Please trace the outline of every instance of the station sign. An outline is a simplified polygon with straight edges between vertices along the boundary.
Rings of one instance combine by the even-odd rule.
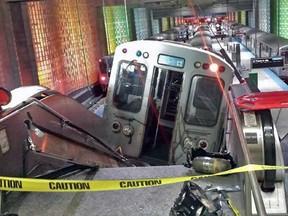
[[[251,58],[251,69],[267,68],[276,67],[283,67],[284,65],[284,58],[280,56],[278,57],[273,57],[255,58]]]

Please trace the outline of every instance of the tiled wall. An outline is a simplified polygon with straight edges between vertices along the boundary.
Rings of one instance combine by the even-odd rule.
[[[162,31],[168,30],[170,28],[170,24],[169,19],[170,18],[164,17],[162,19],[161,17],[162,23]]]
[[[244,25],[247,25],[246,16],[246,11],[242,11],[240,12],[241,16],[241,19],[240,17],[241,22],[240,23]]]
[[[239,22],[239,13],[237,12],[234,13],[235,17],[234,15],[234,21]]]
[[[100,58],[97,52],[96,35],[96,25],[93,7],[90,7],[88,0],[79,1],[67,0],[48,0],[46,1],[39,1],[27,2],[28,13],[34,50],[39,80],[39,84],[59,91],[67,94],[71,92],[96,82],[98,78],[97,74],[98,70],[97,60]],[[47,12],[53,10],[53,14]]]
[[[105,24],[107,42],[108,50],[108,54],[112,54],[115,52],[116,46],[117,46],[123,43],[131,40],[131,28],[129,19],[129,15],[126,13],[128,9],[121,5],[119,6],[111,6],[103,7],[104,20]]]
[[[134,8],[133,10],[134,18],[134,22],[136,38],[138,40],[146,39],[150,36],[149,33],[149,24],[150,20],[148,14],[148,12],[146,8]]]
[[[170,17],[169,19],[170,23],[170,28],[174,27],[175,25],[175,21],[174,17]]]
[[[152,20],[152,35],[155,35],[160,33],[161,31],[160,20],[159,19],[156,19]]]
[[[279,4],[278,9],[279,10],[278,12],[277,21],[278,19],[279,30],[278,34],[283,37],[288,38],[288,0],[279,0],[278,3]]]
[[[271,21],[270,14],[270,0],[262,0],[258,2],[259,6],[259,29],[263,31],[270,32],[270,19]]]
[[[253,11],[248,11],[248,16],[247,25],[253,28],[255,27],[255,24]]]
[[[11,67],[10,63],[8,46],[8,42],[7,42],[5,33],[4,28],[5,30],[4,25],[10,24],[10,20],[7,24],[7,22],[8,21],[4,20],[4,16],[0,16],[0,87],[2,87],[6,88],[10,90],[16,87],[15,83],[13,81],[12,67]],[[1,7],[0,8],[0,13],[3,15],[5,8]],[[0,3],[0,6],[4,6],[2,5]]]
[[[235,13],[234,12],[230,12],[228,15],[228,19],[232,21],[235,21]]]

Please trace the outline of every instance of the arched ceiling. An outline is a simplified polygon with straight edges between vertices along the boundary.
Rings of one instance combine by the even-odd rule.
[[[253,10],[253,0],[117,0],[114,1],[120,4],[134,5],[136,6],[149,8],[153,10],[153,14],[155,18],[163,17],[168,16],[205,16],[214,14],[218,14],[236,11],[247,10]],[[112,0],[106,0],[108,4]],[[101,1],[105,4],[105,0]]]
[[[133,7],[144,7],[152,9],[154,18],[177,16],[205,16],[214,14],[218,14],[236,11],[247,10],[253,10],[253,2],[258,0],[89,0],[90,2],[94,1],[95,6],[100,6],[121,5],[125,4]],[[38,0],[4,0],[7,2],[15,2],[36,1],[40,1]],[[39,0],[44,2],[45,0]]]
[[[153,9],[154,17],[177,16],[205,16],[215,14],[220,14],[237,11],[248,10],[253,10],[253,5],[251,0],[193,0],[195,1],[189,0],[166,0],[154,2],[147,0],[141,3],[146,7]]]

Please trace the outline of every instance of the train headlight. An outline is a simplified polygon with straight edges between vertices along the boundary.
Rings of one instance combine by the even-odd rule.
[[[121,125],[119,121],[113,121],[111,125],[112,127],[112,131],[116,133],[118,133],[121,129]]]
[[[128,124],[124,126],[122,132],[123,130],[123,133],[124,135],[129,137],[132,136],[132,135],[134,131],[134,128],[130,125]]]
[[[198,69],[199,68],[201,67],[201,62],[197,61],[194,63],[194,67]]]
[[[198,141],[198,146],[204,149],[207,148],[208,144],[208,141],[203,139]]]
[[[101,81],[106,81],[106,76],[105,75],[101,75],[100,78]]]
[[[183,142],[184,148],[186,151],[190,151],[194,145],[194,143],[190,137],[186,137]]]
[[[217,72],[219,67],[218,66],[216,63],[212,63],[212,65],[211,63],[209,68],[211,72]]]

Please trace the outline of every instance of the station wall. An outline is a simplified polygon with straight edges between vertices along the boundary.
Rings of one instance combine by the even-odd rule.
[[[31,85],[41,85],[65,94],[69,94],[80,89],[94,84],[98,82],[99,70],[98,62],[100,57],[114,53],[116,46],[128,41],[135,40],[141,40],[180,24],[184,17],[165,17],[161,19],[153,18],[153,13],[145,8],[135,8],[122,5],[101,5],[98,0],[31,0],[27,1],[0,1],[0,86],[4,87],[10,90],[20,86]]]

